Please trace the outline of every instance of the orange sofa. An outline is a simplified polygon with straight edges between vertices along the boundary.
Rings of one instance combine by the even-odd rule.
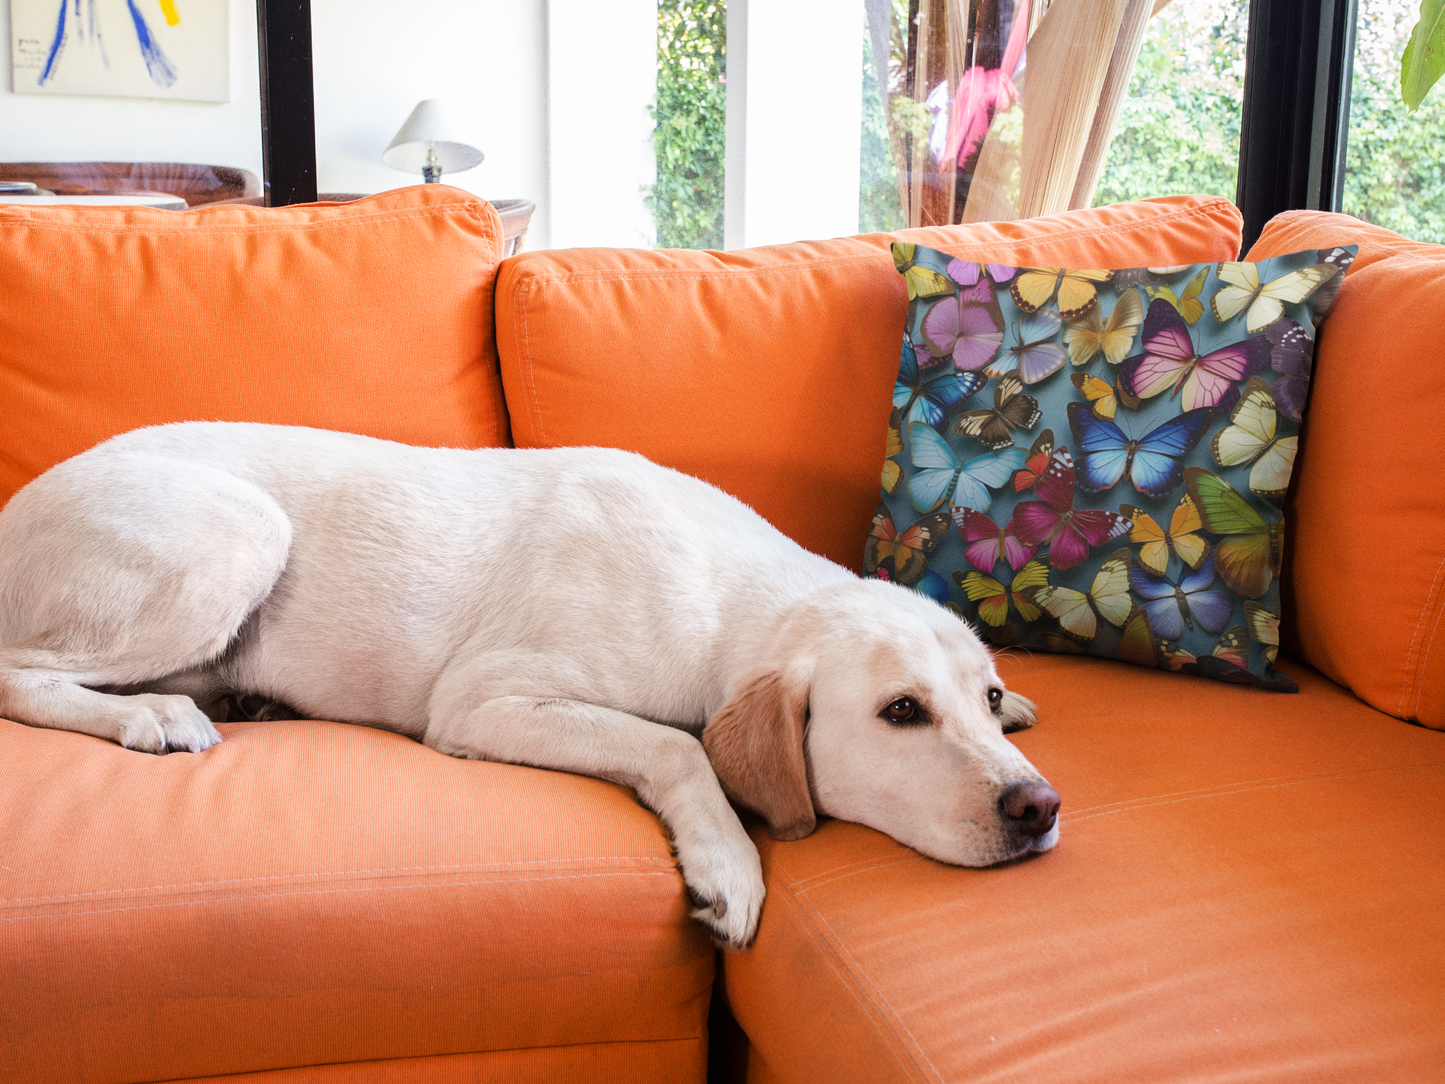
[[[756,829],[770,893],[754,948],[721,956],[693,922],[663,831],[627,791],[589,778],[446,758],[395,734],[325,721],[232,722],[214,750],[154,758],[83,736],[0,721],[0,1083],[227,1081],[237,1084],[522,1081],[1286,1082],[1445,1081],[1445,574],[1445,490],[1434,478],[1445,400],[1435,329],[1445,252],[1336,215],[1296,211],[1271,222],[1251,256],[1354,243],[1361,252],[1320,335],[1311,402],[1291,496],[1283,668],[1302,690],[1285,696],[1081,657],[1005,657],[1008,683],[1040,703],[1040,724],[1015,740],[1064,796],[1060,847],[1030,862],[985,871],[944,867],[860,826],[824,821],[809,839],[778,844]],[[561,250],[501,259],[501,227],[490,206],[441,185],[335,205],[205,208],[180,214],[130,209],[0,209],[0,502],[53,463],[133,426],[199,417],[325,426],[422,444],[610,445],[634,449],[733,491],[805,545],[855,568],[873,508],[906,297],[881,235],[724,253]],[[1021,222],[907,231],[910,239],[965,257],[1012,264],[1128,267],[1235,258],[1241,219],[1227,200],[1174,197]]]

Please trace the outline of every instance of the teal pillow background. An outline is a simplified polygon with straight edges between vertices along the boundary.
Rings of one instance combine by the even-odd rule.
[[[879,505],[865,548],[863,573],[900,582],[954,609],[994,645],[1091,654],[1282,691],[1296,691],[1295,682],[1276,670],[1285,495],[1305,404],[1315,333],[1355,253],[1353,247],[1308,251],[1247,264],[1084,272],[978,266],[923,247],[895,244],[894,261],[908,281],[910,295]]]

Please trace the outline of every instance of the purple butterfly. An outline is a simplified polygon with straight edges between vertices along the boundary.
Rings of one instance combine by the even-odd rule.
[[[1264,333],[1271,345],[1271,367],[1284,375],[1271,386],[1271,393],[1278,411],[1295,422],[1300,422],[1310,379],[1312,364],[1313,342],[1301,325],[1285,316],[1265,327]]]
[[[922,330],[928,352],[937,360],[952,355],[955,368],[964,371],[976,371],[993,361],[1002,342],[1003,317],[992,288],[984,281],[961,289],[957,295],[946,297],[932,305],[923,319]]]
[[[1186,570],[1177,583],[1163,577],[1156,577],[1137,564],[1130,567],[1130,585],[1135,594],[1146,601],[1142,607],[1155,634],[1166,640],[1179,640],[1185,627],[1193,628],[1196,623],[1210,633],[1218,633],[1226,627],[1233,613],[1234,598],[1226,592],[1209,590],[1216,578],[1212,554],[1195,571]]]
[[[1195,352],[1188,325],[1176,309],[1165,299],[1156,299],[1151,304],[1145,318],[1142,337],[1144,353],[1124,359],[1120,372],[1120,385],[1125,392],[1137,398],[1151,398],[1168,390],[1172,396],[1178,393],[1183,411],[1218,406],[1236,382],[1245,380],[1259,371],[1269,357],[1270,343],[1261,336],[1255,336],[1202,355]]]
[[[1354,261],[1356,254],[1353,246],[1317,250],[1318,263],[1339,267],[1339,271],[1334,277],[1328,280],[1317,289],[1312,300],[1317,319],[1324,316],[1330,311],[1347,272]]]
[[[1010,282],[1017,270],[1015,267],[995,264],[982,264],[964,261],[955,258],[946,266],[946,274],[956,282],[964,286],[971,286],[979,282],[984,273],[998,285],[1004,285]]]

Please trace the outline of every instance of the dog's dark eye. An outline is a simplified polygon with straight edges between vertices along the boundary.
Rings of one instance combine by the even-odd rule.
[[[880,716],[892,725],[912,725],[926,723],[928,720],[927,713],[912,697],[900,697],[886,706]]]
[[[988,690],[988,701],[992,712],[996,714],[1000,712],[1003,693],[1001,689],[995,687]]]

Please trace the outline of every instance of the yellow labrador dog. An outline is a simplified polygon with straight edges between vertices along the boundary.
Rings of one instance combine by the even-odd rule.
[[[58,465],[20,491],[0,513],[0,717],[89,734],[144,752],[202,751],[222,740],[206,711],[230,694],[263,694],[309,715],[401,731],[446,754],[576,772],[628,785],[667,824],[698,918],[727,946],[751,943],[765,892],[758,855],[727,799],[757,812],[781,840],[807,836],[821,814],[866,824],[944,862],[983,867],[1054,846],[1059,797],[1003,734],[1033,724],[1034,705],[1003,687],[989,654],[962,620],[907,589],[859,577],[799,547],[740,502],[702,482],[617,449],[431,450],[327,431],[251,424],[187,423],[131,431]]]

